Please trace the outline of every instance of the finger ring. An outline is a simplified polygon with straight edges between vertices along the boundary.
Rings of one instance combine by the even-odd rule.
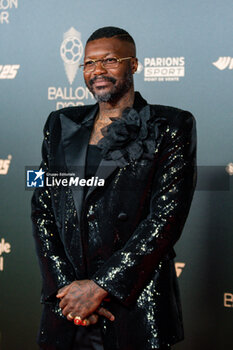
[[[77,316],[75,317],[74,318],[74,324],[77,325],[81,325],[82,324],[82,320],[81,317]]]
[[[67,316],[68,319],[73,320],[74,318],[70,312]]]

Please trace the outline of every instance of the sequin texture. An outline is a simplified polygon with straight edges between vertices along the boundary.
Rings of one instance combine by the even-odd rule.
[[[173,247],[180,236],[189,210],[195,185],[195,123],[191,114],[174,108],[152,105],[146,111],[148,124],[143,124],[147,130],[145,147],[150,150],[146,157],[126,157],[123,163],[116,162],[112,159],[105,159],[106,175],[105,186],[101,189],[93,188],[83,202],[81,190],[73,190],[69,188],[52,188],[36,189],[32,201],[32,216],[36,246],[43,280],[42,300],[44,308],[39,344],[52,344],[55,340],[57,349],[62,350],[69,346],[68,342],[73,336],[76,328],[61,315],[56,298],[56,293],[59,288],[77,279],[92,279],[100,286],[108,291],[110,300],[104,304],[117,317],[113,323],[105,319],[100,320],[105,350],[148,350],[175,343],[183,338],[183,329],[179,293],[173,259],[175,255]],[[42,169],[50,170],[60,164],[69,170],[70,166],[81,164],[85,161],[84,144],[88,142],[91,130],[85,127],[83,121],[87,117],[89,125],[97,112],[96,107],[89,107],[88,112],[84,108],[70,108],[52,113],[45,126]],[[116,153],[108,152],[108,157]],[[144,107],[146,102],[140,102]],[[131,150],[136,150],[135,144]]]

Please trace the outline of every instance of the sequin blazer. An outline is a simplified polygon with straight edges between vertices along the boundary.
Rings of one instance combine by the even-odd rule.
[[[41,301],[44,306],[38,340],[41,348],[52,350],[69,350],[77,328],[62,315],[55,296],[58,289],[74,280],[91,279],[109,292],[110,300],[103,303],[116,316],[115,322],[100,317],[100,322],[105,350],[150,350],[166,344],[173,344],[183,339],[183,331],[181,309],[173,258],[176,256],[173,247],[180,236],[188,214],[196,182],[195,162],[196,146],[195,120],[189,112],[166,106],[148,104],[137,92],[133,108],[125,110],[121,118],[113,121],[109,127],[103,131],[104,136],[99,145],[103,155],[95,176],[104,180],[104,186],[93,185],[88,187],[85,197],[83,186],[46,186],[35,190],[32,200],[32,212],[33,230],[43,283]],[[93,105],[67,108],[51,113],[45,125],[42,152],[42,168],[50,174],[57,170],[77,175],[80,179],[85,178],[85,157],[94,119],[98,111],[98,104]]]

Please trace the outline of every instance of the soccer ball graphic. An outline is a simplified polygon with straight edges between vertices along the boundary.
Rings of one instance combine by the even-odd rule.
[[[76,37],[67,37],[62,43],[60,49],[60,53],[62,58],[65,63],[70,64],[74,64],[78,63],[82,56],[83,52],[83,47],[81,41]]]

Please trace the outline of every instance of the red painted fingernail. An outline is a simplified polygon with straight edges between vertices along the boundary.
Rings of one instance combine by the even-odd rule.
[[[81,325],[82,323],[82,321],[77,319],[75,319],[74,322],[75,325]]]

